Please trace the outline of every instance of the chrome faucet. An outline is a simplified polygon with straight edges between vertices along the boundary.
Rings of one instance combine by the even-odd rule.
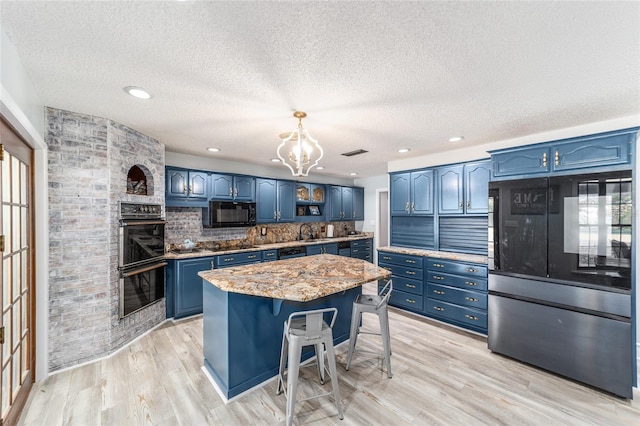
[[[299,240],[303,240],[304,239],[303,237],[302,230],[304,226],[307,226],[309,229],[309,235],[310,239],[312,239],[314,238],[312,226],[308,223],[304,223],[302,224],[301,224],[299,232]]]

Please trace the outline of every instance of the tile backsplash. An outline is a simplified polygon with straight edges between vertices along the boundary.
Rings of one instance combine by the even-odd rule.
[[[301,223],[263,224],[246,228],[224,228],[220,229],[202,228],[202,209],[185,207],[167,207],[165,212],[167,223],[165,229],[165,244],[179,244],[188,238],[202,246],[219,243],[227,245],[266,244],[298,240]],[[328,224],[335,225],[335,236],[343,236],[355,230],[355,222],[319,222],[309,223],[314,234],[320,237],[326,236],[326,229]],[[304,230],[305,234],[309,232],[306,224]],[[266,235],[260,235],[264,227]]]

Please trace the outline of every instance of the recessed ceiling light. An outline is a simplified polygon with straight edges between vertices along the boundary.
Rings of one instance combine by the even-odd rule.
[[[211,147],[207,148],[208,151],[213,152],[219,152],[220,150],[219,148]]]
[[[356,172],[352,172],[351,171],[350,176],[355,176],[358,174]]]
[[[462,136],[455,136],[457,137],[453,137],[449,139],[449,142],[458,142],[464,139],[464,137]]]
[[[272,157],[271,162],[280,162],[282,161],[278,158],[273,158]]]
[[[128,87],[124,87],[124,91],[132,96],[133,96],[140,99],[150,99],[152,96],[150,92],[149,92],[145,89],[139,87],[133,86],[126,86]]]
[[[318,166],[317,165],[316,170],[324,170],[324,166]]]
[[[410,151],[410,149],[408,148],[402,148],[397,151],[400,153],[406,153]]]

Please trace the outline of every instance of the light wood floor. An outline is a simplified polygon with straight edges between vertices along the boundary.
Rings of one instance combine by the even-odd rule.
[[[627,401],[489,352],[485,338],[392,309],[390,315],[393,378],[389,380],[381,368],[381,360],[366,354],[356,352],[350,371],[345,371],[346,345],[337,347],[339,381],[344,410],[344,421],[339,421],[332,398],[322,398],[296,404],[295,424],[332,425],[420,425],[424,424],[461,425],[491,424],[524,425],[640,425],[640,393],[636,390],[633,401]],[[20,420],[22,425],[268,425],[285,423],[285,395],[275,395],[275,380],[225,406],[202,371],[202,317],[192,319],[166,323],[110,358],[51,376],[45,381],[35,384]],[[322,387],[313,380],[316,376],[314,367],[307,367],[303,374],[312,383],[299,389],[299,398],[322,388],[331,389],[329,381]],[[357,347],[378,350],[380,345],[378,336],[362,336]],[[365,328],[376,330],[376,317],[365,317]]]

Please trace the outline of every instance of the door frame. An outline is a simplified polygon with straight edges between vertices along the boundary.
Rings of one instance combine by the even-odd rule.
[[[381,240],[380,236],[385,235],[387,244],[388,246],[390,239],[390,201],[389,197],[390,193],[389,188],[376,188],[376,200],[375,205],[376,211],[375,215],[376,221],[376,229],[374,235],[374,249],[373,263],[377,264],[377,257],[375,254],[375,249],[380,247]],[[386,213],[386,229],[382,229],[382,218],[381,212]],[[383,206],[384,199],[383,194],[386,194],[386,202]]]

